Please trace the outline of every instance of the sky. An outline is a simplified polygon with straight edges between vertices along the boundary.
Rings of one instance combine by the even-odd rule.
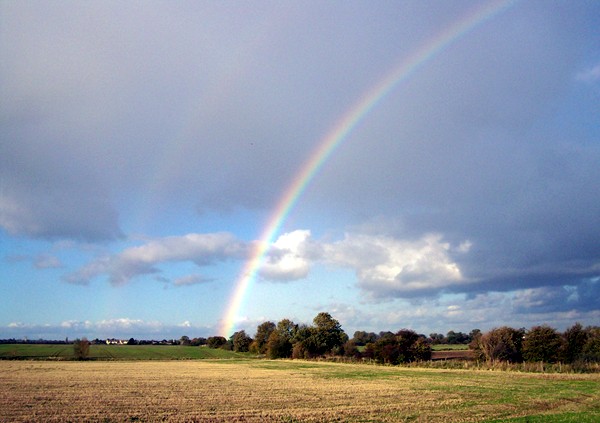
[[[252,336],[260,322],[286,319],[309,324],[320,311],[330,312],[346,332],[412,329],[423,334],[547,324],[562,331],[575,323],[600,326],[600,3],[552,1],[501,2],[445,1],[161,2],[82,2],[0,1],[0,338],[59,339],[66,337],[160,339],[225,335],[244,329]]]

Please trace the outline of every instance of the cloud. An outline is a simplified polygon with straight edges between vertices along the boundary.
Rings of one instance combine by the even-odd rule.
[[[280,235],[278,238],[269,248],[264,261],[261,265],[258,273],[261,277],[275,281],[287,281],[305,278],[308,274],[310,269],[310,263],[307,249],[310,242],[310,230],[298,230]]]
[[[245,258],[247,253],[247,246],[242,242],[237,240],[232,234],[226,233],[200,234],[191,233],[183,236],[166,237],[148,242],[140,246],[128,248],[118,254],[98,258],[65,277],[65,281],[76,284],[88,284],[92,278],[107,274],[112,285],[122,285],[129,282],[133,277],[149,274],[160,273],[158,267],[161,263],[190,261],[200,266],[208,266],[222,261]]]
[[[63,265],[59,258],[55,256],[47,254],[42,254],[35,258],[34,266],[38,269],[60,268],[64,266]]]
[[[464,277],[458,264],[452,257],[453,249],[461,255],[468,251],[470,245],[466,240],[454,249],[438,234],[426,234],[415,240],[405,240],[382,236],[359,234],[346,234],[344,239],[323,247],[324,260],[329,263],[354,269],[357,275],[359,287],[373,297],[378,298],[393,296],[410,296],[420,293],[435,292],[447,287],[470,283]]]
[[[279,2],[263,7],[239,6],[234,13],[225,3],[154,4],[148,8],[99,2],[51,4],[3,1],[1,8],[0,67],[0,235],[14,251],[42,269],[65,265],[67,282],[87,284],[94,278],[106,278],[115,286],[144,276],[180,287],[208,280],[192,271],[170,273],[170,264],[187,262],[206,267],[245,260],[255,245],[252,239],[320,142],[388,72],[423,49],[473,10],[463,2],[419,2],[356,4],[345,9],[327,2]],[[386,299],[437,300],[440,293],[468,296],[469,305],[452,302],[441,305],[434,315],[459,322],[461,313],[484,319],[494,305],[505,310],[558,310],[561,295],[569,299],[568,306],[589,310],[598,288],[592,281],[600,274],[600,148],[598,144],[597,100],[581,83],[597,85],[599,78],[597,51],[599,5],[593,2],[547,6],[536,2],[517,2],[438,52],[375,104],[349,132],[304,189],[282,227],[306,229],[283,234],[270,246],[259,274],[261,280],[286,282],[307,278],[316,266],[355,271],[360,296],[383,305]],[[79,247],[37,257],[47,240],[58,243],[85,241],[107,253],[82,265]],[[155,239],[123,248],[135,232]],[[365,229],[374,216],[382,217],[377,233]],[[343,270],[337,284],[351,287]],[[419,315],[432,310],[420,304],[414,310]],[[165,236],[191,232],[189,236]]]
[[[286,21],[295,17],[296,6],[276,5],[266,8],[238,10],[239,14],[219,5],[172,6],[156,4],[147,9],[88,4],[75,7],[59,4],[52,8],[23,5],[2,5],[2,66],[0,73],[3,91],[0,100],[0,226],[13,235],[51,239],[70,238],[89,241],[116,240],[124,235],[120,223],[127,200],[149,207],[187,198],[186,207],[212,210],[267,207],[293,173],[297,159],[311,140],[289,135],[298,121],[291,108],[319,115],[318,107],[305,107],[306,90],[289,90],[287,79],[305,75],[306,67],[263,66],[288,57]],[[310,58],[311,54],[299,45],[295,52]],[[179,31],[171,30],[175,21]]]
[[[193,274],[192,275],[188,275],[177,278],[173,280],[173,285],[179,287],[183,286],[187,286],[206,283],[214,281],[214,279],[205,277],[201,275]]]
[[[598,310],[598,305],[600,302],[600,278],[585,279],[579,285],[550,286],[528,289],[520,291],[515,295],[514,302],[515,311],[519,313],[543,313],[566,312],[573,310],[578,310],[584,312]]]
[[[131,337],[138,339],[151,339],[160,340],[164,338],[171,339],[179,339],[182,335],[197,336],[207,336],[214,335],[214,327],[195,324],[189,321],[173,324],[156,321],[149,321],[124,317],[96,321],[88,320],[66,320],[58,323],[36,324],[31,324],[20,322],[12,322],[4,326],[0,326],[0,337],[7,338],[21,338],[26,337],[30,339],[59,339],[81,337],[106,339],[107,338],[122,338],[127,339]]]
[[[6,255],[5,260],[9,263],[28,262],[32,262],[34,268],[39,269],[45,269],[60,268],[64,267],[64,266],[60,259],[56,256],[52,254],[44,253],[36,256],[24,255]]]
[[[593,83],[600,80],[600,64],[595,65],[580,72],[576,75],[576,79],[588,83]]]
[[[445,333],[450,330],[460,331],[467,333],[476,328],[486,331],[502,325],[508,325],[516,328],[523,327],[529,328],[536,325],[545,324],[564,330],[579,321],[583,324],[595,324],[600,317],[600,310],[596,307],[578,309],[576,303],[568,307],[559,304],[558,295],[553,307],[528,309],[526,305],[522,308],[518,304],[523,297],[528,297],[533,294],[527,290],[517,290],[510,292],[491,292],[479,294],[473,296],[461,295],[416,301],[412,299],[378,304],[376,308],[359,307],[355,304],[342,304],[338,303],[322,304],[313,310],[333,310],[332,315],[339,320],[346,332],[351,336],[355,330],[362,330],[378,332],[384,330],[396,331],[402,328],[410,328],[427,335],[432,332]]]
[[[92,166],[86,166],[78,157],[69,157],[71,153],[49,142],[47,146],[23,145],[29,142],[7,133],[4,139],[11,141],[3,144],[0,159],[0,227],[13,235],[56,240],[66,238],[89,241],[116,240],[124,235],[118,223],[118,215],[109,197],[108,190],[99,177],[92,175]]]

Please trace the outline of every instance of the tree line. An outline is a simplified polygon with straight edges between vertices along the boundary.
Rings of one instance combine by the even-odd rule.
[[[426,336],[409,329],[401,329],[396,332],[375,332],[356,331],[350,339],[338,321],[326,312],[321,312],[313,320],[313,325],[297,324],[287,318],[276,323],[267,321],[258,325],[253,338],[243,330],[237,331],[228,339],[221,336],[213,336],[206,339],[207,347],[228,349],[238,352],[250,352],[272,358],[314,358],[328,356],[337,356],[360,360],[370,360],[384,364],[396,364],[428,360],[432,357],[432,344],[468,344],[476,360],[495,361],[504,361],[512,363],[527,362],[565,363],[586,362],[600,362],[600,327],[593,326],[584,327],[578,322],[562,333],[548,325],[535,326],[528,330],[524,328],[516,329],[505,326],[492,329],[484,334],[477,328],[468,333],[450,331],[445,335],[434,333]]]
[[[547,325],[535,326],[528,330],[523,328],[515,329],[507,326],[496,328],[475,338],[470,344],[470,348],[474,350],[477,358],[489,361],[506,361],[512,363],[529,362],[564,363],[587,362],[600,362],[600,327],[594,326],[583,327],[579,322],[562,333]]]

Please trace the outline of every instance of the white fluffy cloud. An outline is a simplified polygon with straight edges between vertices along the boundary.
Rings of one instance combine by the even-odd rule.
[[[272,280],[286,281],[304,278],[308,275],[310,268],[310,262],[308,256],[308,247],[311,233],[307,230],[298,230],[283,234],[273,243],[268,252],[266,258],[258,273],[263,277]]]
[[[469,253],[471,242],[464,241],[455,246],[443,240],[443,235],[435,233],[425,234],[416,239],[402,239],[389,236],[360,233],[347,233],[343,239],[330,243],[312,239],[310,230],[296,230],[281,235],[269,247],[257,274],[265,280],[287,282],[306,278],[312,266],[321,263],[336,267],[353,269],[357,276],[359,287],[373,298],[401,296],[435,292],[451,286],[469,283],[462,273],[457,258],[464,257]],[[192,262],[199,266],[209,266],[225,260],[242,260],[247,258],[252,243],[246,243],[227,233],[189,234],[184,236],[156,239],[139,246],[128,248],[117,254],[97,258],[66,277],[66,282],[86,284],[98,276],[107,275],[110,282],[116,286],[124,284],[137,276],[160,273],[159,265],[169,262]],[[210,279],[195,274],[174,278],[174,286],[185,286],[205,282]],[[160,279],[169,282],[168,278],[161,275]]]
[[[95,277],[107,274],[112,285],[121,285],[129,282],[131,278],[146,274],[159,273],[157,265],[167,262],[181,262],[190,261],[200,266],[204,266],[231,259],[240,259],[245,257],[247,252],[247,246],[229,233],[197,234],[192,233],[182,236],[176,236],[157,239],[140,246],[129,248],[118,254],[98,258],[84,266],[75,272],[66,276],[66,281],[71,283],[86,284]]]
[[[399,295],[413,292],[437,290],[452,285],[467,283],[457,262],[453,260],[452,253],[465,254],[470,249],[470,243],[466,241],[453,249],[449,243],[444,242],[440,234],[426,234],[415,240],[405,240],[384,236],[357,234],[347,234],[343,240],[323,247],[325,260],[331,264],[349,267],[355,270],[359,280],[359,286],[373,296]]]

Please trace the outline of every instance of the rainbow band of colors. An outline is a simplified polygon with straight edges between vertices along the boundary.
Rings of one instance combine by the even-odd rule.
[[[483,23],[509,8],[515,1],[504,1],[490,2],[471,12],[419,48],[416,52],[405,60],[370,90],[350,109],[342,117],[320,141],[314,151],[303,165],[277,204],[266,225],[251,257],[246,263],[235,284],[226,312],[221,320],[220,334],[227,337],[233,332],[245,298],[253,281],[254,281],[269,248],[284,221],[303,193],[327,160],[355,128],[383,98],[402,82],[405,81],[427,62],[447,47]]]

